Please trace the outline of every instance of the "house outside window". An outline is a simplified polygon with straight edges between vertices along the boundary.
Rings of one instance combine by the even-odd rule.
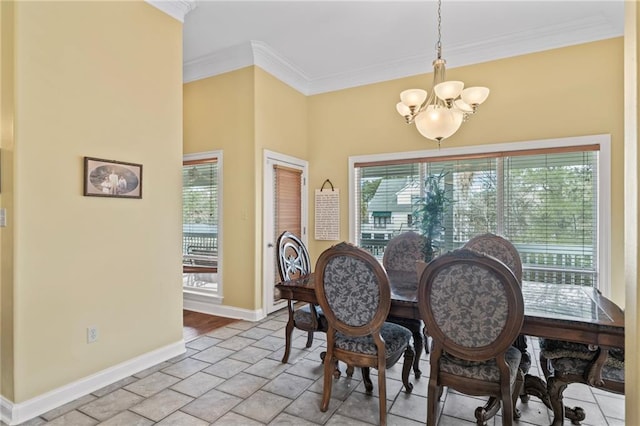
[[[608,258],[602,249],[608,246],[608,215],[602,215],[609,204],[608,194],[598,190],[609,186],[609,136],[597,136],[501,145],[497,152],[495,146],[477,147],[467,153],[439,150],[436,156],[417,156],[402,158],[402,153],[350,158],[353,186],[350,196],[358,214],[351,217],[354,238],[378,227],[374,213],[383,210],[389,212],[390,222],[385,224],[390,238],[407,230],[416,230],[412,218],[414,201],[425,194],[424,182],[427,176],[442,175],[441,181],[448,198],[441,231],[435,242],[441,253],[458,248],[475,235],[488,232],[504,236],[518,248],[523,262],[524,280],[541,282],[570,284],[608,288]],[[373,242],[364,238],[354,241],[381,259],[388,240]],[[368,216],[373,216],[373,229]]]

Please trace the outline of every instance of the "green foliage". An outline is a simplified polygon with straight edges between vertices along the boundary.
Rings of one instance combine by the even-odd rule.
[[[413,217],[414,223],[419,231],[427,239],[424,249],[424,257],[427,262],[432,260],[438,248],[435,241],[441,234],[443,230],[442,224],[445,210],[450,203],[444,185],[444,180],[445,172],[440,174],[427,176],[424,183],[424,196],[415,198],[413,202]]]
[[[360,204],[361,208],[361,217],[362,223],[369,223],[369,217],[367,209],[368,204],[370,200],[374,197],[379,186],[382,181],[382,178],[370,181],[363,181],[361,191],[361,200]]]

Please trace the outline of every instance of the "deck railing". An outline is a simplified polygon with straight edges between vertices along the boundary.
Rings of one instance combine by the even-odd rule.
[[[597,287],[598,279],[594,249],[585,252],[582,247],[566,245],[520,244],[515,244],[519,252],[523,263],[523,280],[528,281]],[[394,235],[379,233],[376,239],[373,234],[367,232],[366,236],[375,238],[361,238],[360,246],[374,255],[381,262],[388,240]],[[445,250],[462,247],[465,242],[454,242],[450,245],[442,244]]]

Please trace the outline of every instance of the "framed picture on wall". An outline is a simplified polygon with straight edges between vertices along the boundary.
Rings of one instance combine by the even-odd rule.
[[[91,196],[129,198],[142,198],[142,165],[133,163],[89,157],[84,157],[84,196]]]

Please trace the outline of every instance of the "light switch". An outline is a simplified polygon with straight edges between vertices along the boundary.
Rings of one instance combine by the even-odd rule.
[[[6,227],[6,208],[0,208],[0,227]]]

